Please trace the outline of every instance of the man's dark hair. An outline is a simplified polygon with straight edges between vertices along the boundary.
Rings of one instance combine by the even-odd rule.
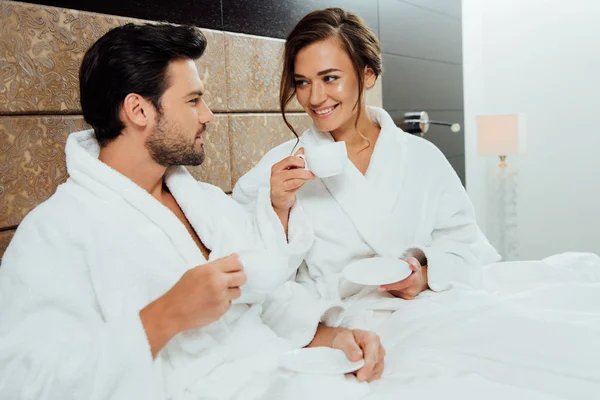
[[[109,31],[90,47],[84,57],[80,70],[80,97],[83,114],[86,120],[94,129],[98,142],[103,146],[118,136],[125,127],[119,116],[121,107],[126,96],[131,93],[135,93],[148,99],[160,113],[161,98],[168,85],[167,69],[170,62],[182,59],[196,60],[201,57],[206,47],[206,39],[203,33],[196,27],[167,24],[151,24],[141,25],[127,24]]]

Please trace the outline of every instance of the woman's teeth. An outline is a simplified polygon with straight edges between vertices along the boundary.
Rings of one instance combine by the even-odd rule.
[[[336,106],[333,106],[325,109],[315,110],[313,111],[318,115],[323,115],[327,114],[331,112],[335,109]]]

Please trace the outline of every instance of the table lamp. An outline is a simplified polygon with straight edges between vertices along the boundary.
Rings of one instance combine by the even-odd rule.
[[[500,160],[499,167],[506,167],[506,157],[510,154],[524,153],[525,149],[525,119],[523,114],[505,114],[503,115],[481,115],[476,117],[477,135],[477,143],[478,155],[483,156],[499,156]]]

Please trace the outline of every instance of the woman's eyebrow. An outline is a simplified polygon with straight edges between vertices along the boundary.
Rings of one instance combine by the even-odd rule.
[[[328,68],[330,69],[323,70],[317,73],[318,76],[320,76],[328,74],[332,72],[337,72],[335,71],[343,72],[342,70],[334,68]],[[306,78],[306,77],[300,74],[295,73],[294,76],[294,77],[301,78]]]

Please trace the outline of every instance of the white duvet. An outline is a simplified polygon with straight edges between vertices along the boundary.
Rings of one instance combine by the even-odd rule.
[[[371,399],[435,399],[439,398],[462,399],[600,399],[600,258],[594,254],[568,253],[537,261],[496,263],[483,268],[484,290],[477,290],[457,288],[443,293],[426,292],[410,302],[371,292],[352,299],[355,312],[353,324],[378,324],[374,329],[379,333],[388,352],[384,377],[371,385]],[[392,307],[396,312],[380,311]]]

